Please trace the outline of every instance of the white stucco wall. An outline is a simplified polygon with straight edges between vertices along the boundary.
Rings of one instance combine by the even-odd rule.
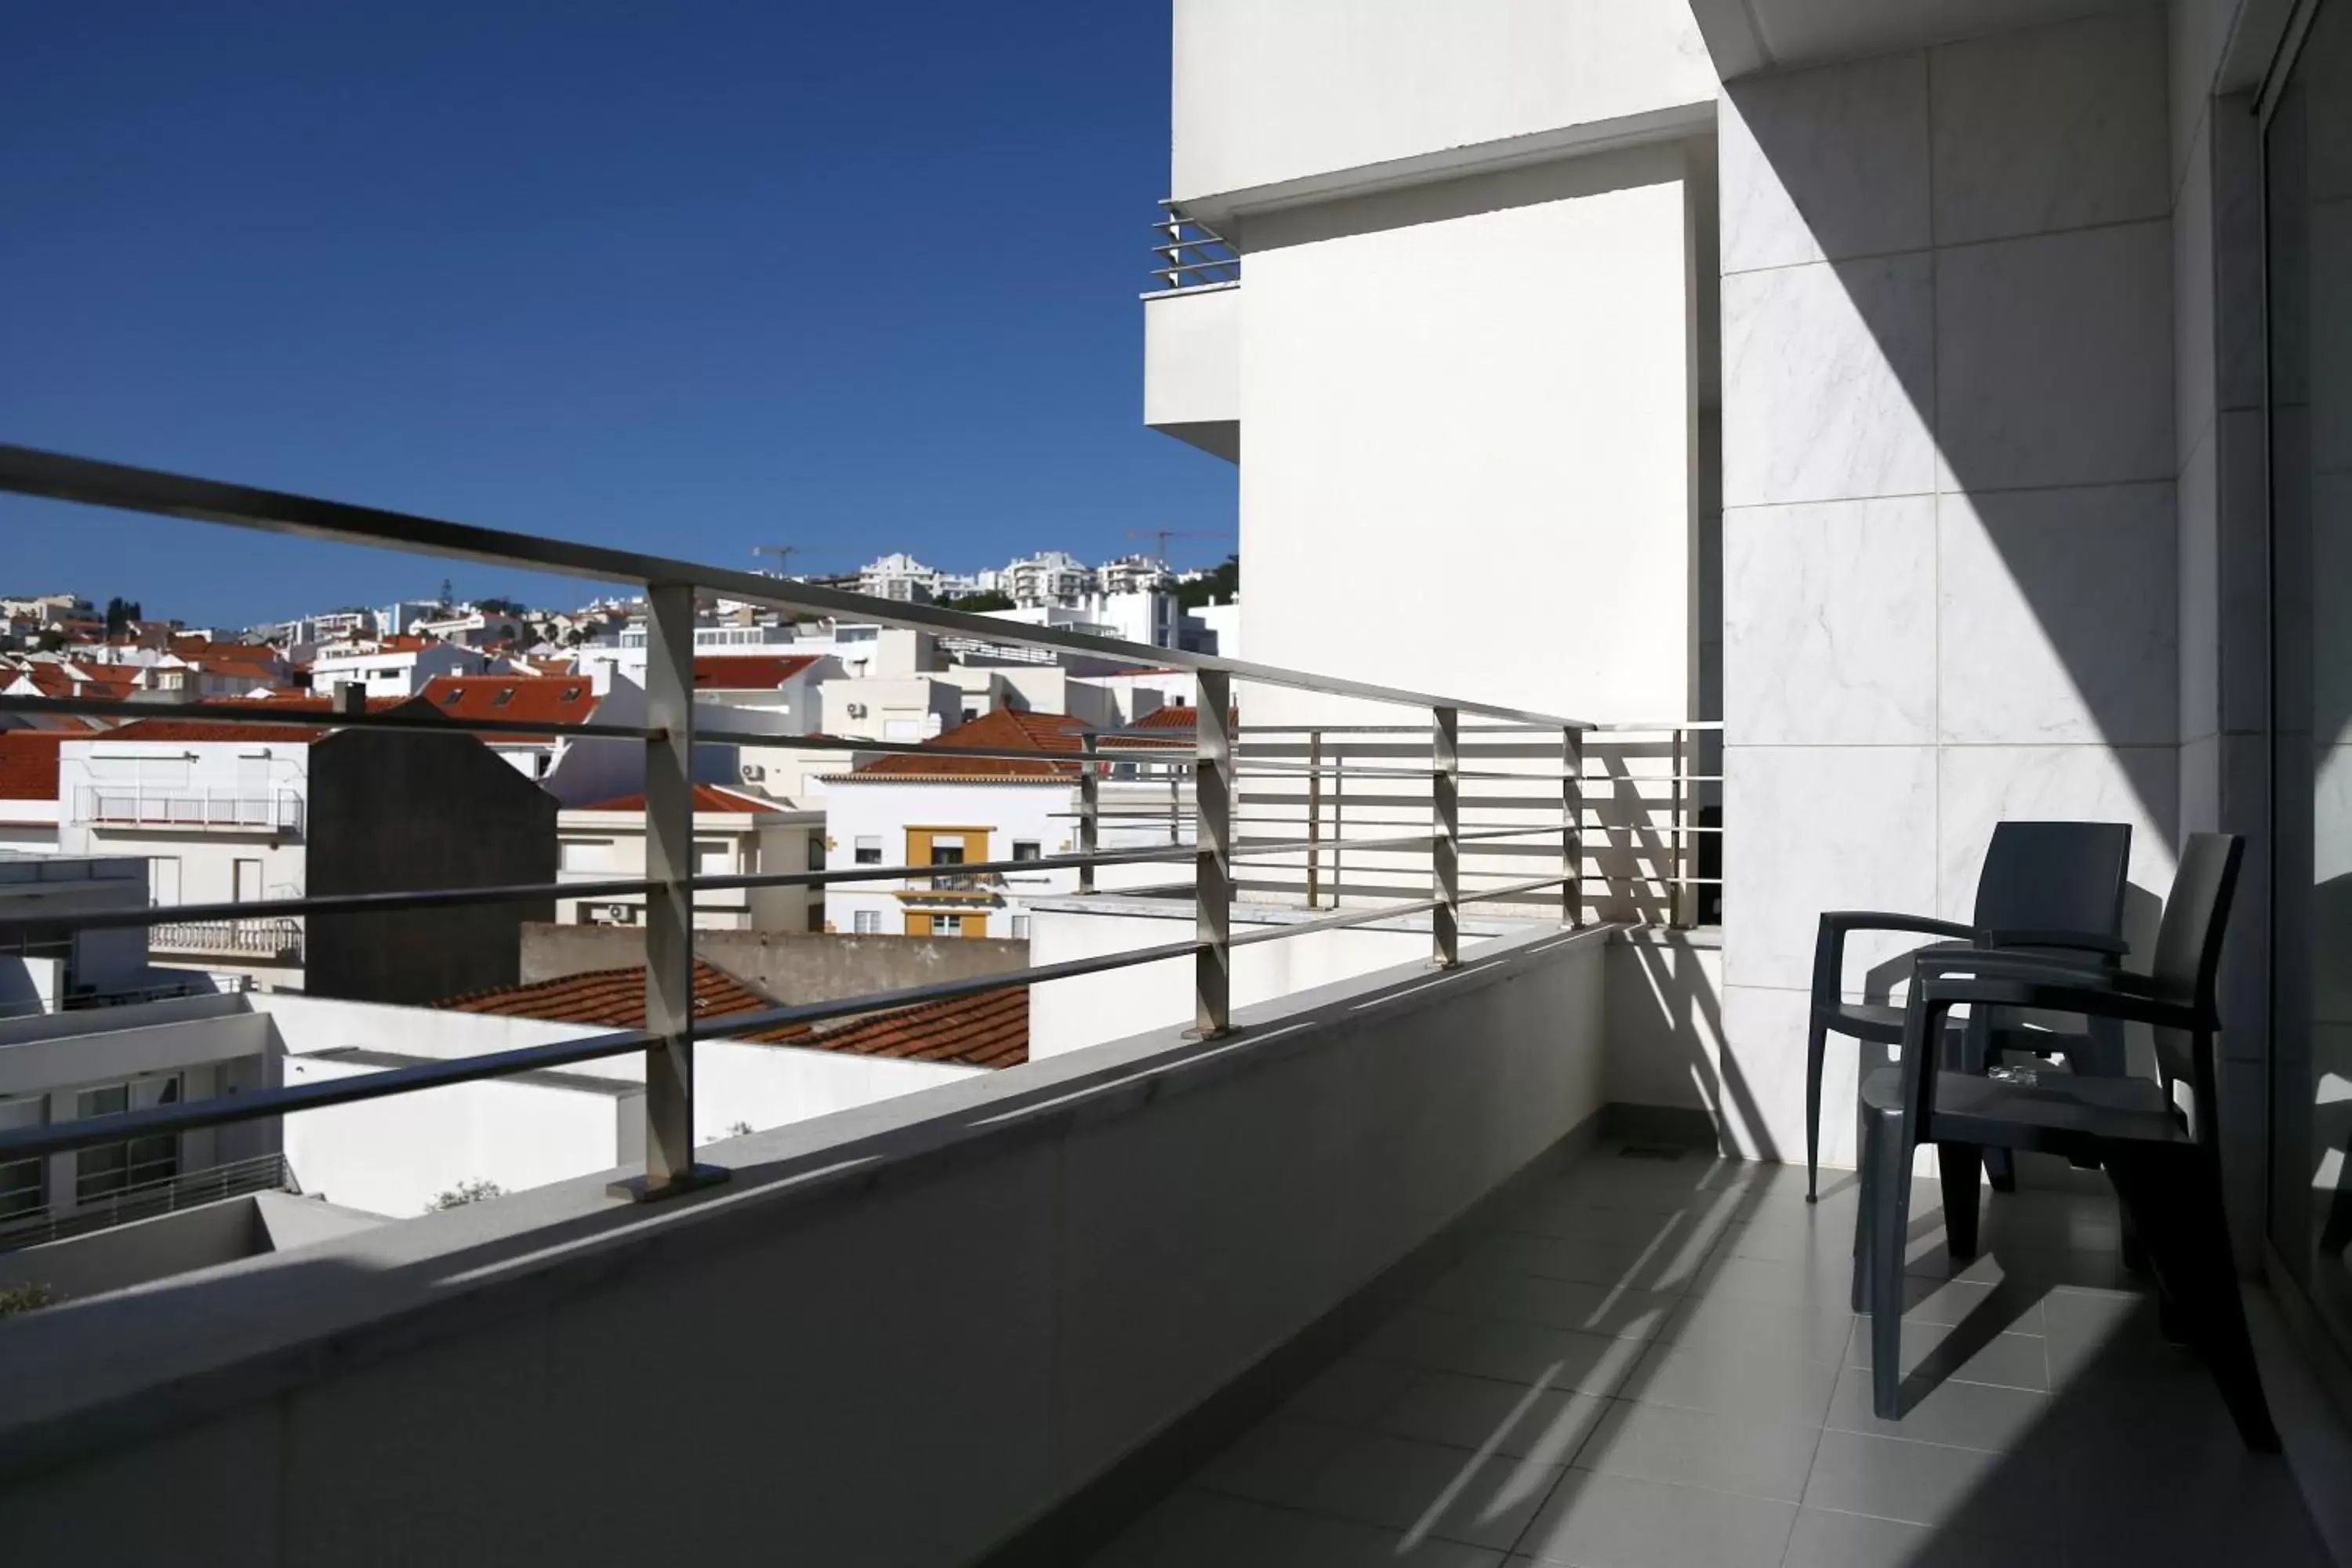
[[[64,742],[59,748],[59,850],[66,855],[131,855],[149,858],[153,895],[163,903],[231,902],[236,896],[235,862],[242,858],[260,861],[260,897],[290,899],[303,894],[307,816],[295,819],[301,830],[227,829],[223,827],[142,826],[86,820],[84,803],[93,790],[113,797],[187,800],[206,796],[278,804],[289,800],[307,815],[309,745],[286,742],[121,742],[99,738]]]
[[[1684,716],[1690,680],[1692,535],[1696,470],[1684,153],[1648,146],[1266,217],[1251,229],[1241,403],[1248,449],[1240,478],[1241,548],[1250,578],[1243,609],[1252,660],[1608,721]],[[1418,605],[1441,619],[1410,636],[1379,609]],[[1252,691],[1249,700],[1290,710],[1290,694]],[[1306,613],[1339,605],[1365,614]]]
[[[1181,202],[1508,139],[1588,126],[1712,99],[1717,79],[1685,0],[1451,0],[1442,6],[1404,0],[1179,0],[1175,6],[1171,192]]]
[[[1145,296],[1145,343],[1144,423],[1154,426],[1236,420],[1239,416],[1242,290],[1237,287],[1220,287]]]

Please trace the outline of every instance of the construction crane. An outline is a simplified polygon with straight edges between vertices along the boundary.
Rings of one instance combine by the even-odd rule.
[[[777,559],[776,576],[782,577],[788,575],[789,558],[793,553],[801,552],[802,547],[786,544],[763,544],[754,546],[752,552],[753,555],[774,555]]]
[[[1164,565],[1168,563],[1167,540],[1177,537],[1200,538],[1231,538],[1235,531],[1229,529],[1202,530],[1156,529],[1130,529],[1125,531],[1129,539],[1153,539],[1156,542],[1154,558]]]

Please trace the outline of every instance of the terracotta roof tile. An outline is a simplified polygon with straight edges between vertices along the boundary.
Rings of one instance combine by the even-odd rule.
[[[0,799],[56,801],[58,791],[58,745],[70,732],[41,731],[0,731]]]
[[[438,711],[462,718],[541,722],[560,725],[588,721],[599,702],[585,676],[507,676],[438,677],[427,682],[419,696]]]
[[[694,659],[694,686],[699,689],[768,690],[777,689],[819,662],[816,656],[700,656]]]
[[[881,756],[853,770],[849,777],[859,779],[992,780],[1077,777],[1079,765],[1034,758],[992,758],[903,752]],[[926,745],[1080,752],[1084,721],[1064,715],[999,709],[981,716],[927,742]]]
[[[798,1025],[746,1032],[737,1037],[752,1043],[777,1044],[857,1054],[994,1068],[1016,1066],[1028,1058],[1028,990],[1014,986],[870,1015],[827,1029]],[[635,965],[457,996],[436,1005],[445,1009],[551,1020],[614,1029],[644,1028],[645,967]],[[695,1011],[698,1016],[715,1019],[777,1005],[714,965],[696,961]]]
[[[723,813],[775,812],[783,809],[772,802],[740,793],[698,783],[694,787],[694,809],[698,813]],[[646,805],[646,795],[641,792],[570,809],[605,812],[643,812]]]

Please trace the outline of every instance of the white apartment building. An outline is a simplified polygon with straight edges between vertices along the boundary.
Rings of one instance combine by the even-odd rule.
[[[872,596],[902,602],[923,603],[937,595],[942,574],[902,552],[884,556],[860,569],[856,591]]]
[[[1050,551],[1010,562],[1002,571],[999,590],[1013,598],[1018,607],[1048,605],[1074,605],[1095,586],[1094,574],[1087,564],[1066,552]]]
[[[413,623],[412,632],[416,636],[473,649],[525,639],[529,629],[520,616],[468,607],[462,607]]]
[[[900,753],[879,756],[824,781],[828,868],[897,864],[941,867],[1034,859],[1073,853],[1077,839],[1077,764],[951,755]],[[1074,868],[968,873],[943,870],[934,875],[829,885],[825,900],[825,929],[842,933],[1024,939],[1030,935],[1029,900],[1076,891],[1080,881]],[[1190,841],[1190,821],[1159,809],[1174,796],[1139,742],[1110,751],[1122,782],[1104,787],[1118,799],[1100,840],[1106,848]],[[998,709],[939,735],[940,746],[1081,751],[1084,723],[1063,714]],[[1136,886],[1175,879],[1185,868],[1172,864],[1102,868],[1104,886]]]
[[[1097,569],[1095,587],[1099,594],[1113,595],[1143,593],[1173,586],[1175,576],[1164,562],[1154,556],[1136,552],[1107,563]]]
[[[709,784],[695,786],[694,841],[697,874],[718,876],[823,868],[825,812],[787,807],[763,796]],[[560,881],[584,881],[639,879],[646,877],[646,797],[637,794],[562,810],[558,819]],[[698,930],[823,931],[824,889],[786,886],[700,890],[696,899],[695,923]],[[609,895],[558,901],[555,920],[563,924],[642,925],[644,895]]]
[[[323,647],[310,662],[311,689],[324,695],[347,683],[360,685],[369,699],[396,699],[417,695],[430,681],[442,678],[487,674],[490,661],[485,654],[463,646],[404,634]]]
[[[436,600],[405,601],[400,599],[373,612],[373,624],[367,635],[386,637],[395,637],[413,634],[419,623],[443,615],[449,607]]]

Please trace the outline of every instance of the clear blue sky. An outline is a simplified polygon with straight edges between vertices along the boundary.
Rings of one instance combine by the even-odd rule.
[[[794,570],[845,570],[889,548],[962,569],[1055,546],[1097,559],[1133,549],[1127,529],[1231,527],[1235,470],[1140,425],[1140,305],[1167,151],[1168,6],[1153,0],[868,4],[253,4],[78,1],[0,13],[0,440],[748,567],[753,542],[798,543]],[[0,497],[0,592],[71,590],[138,598],[148,613],[226,625],[437,588],[576,603],[593,589],[509,573]],[[1221,559],[1229,541],[1176,541],[1180,563]]]

